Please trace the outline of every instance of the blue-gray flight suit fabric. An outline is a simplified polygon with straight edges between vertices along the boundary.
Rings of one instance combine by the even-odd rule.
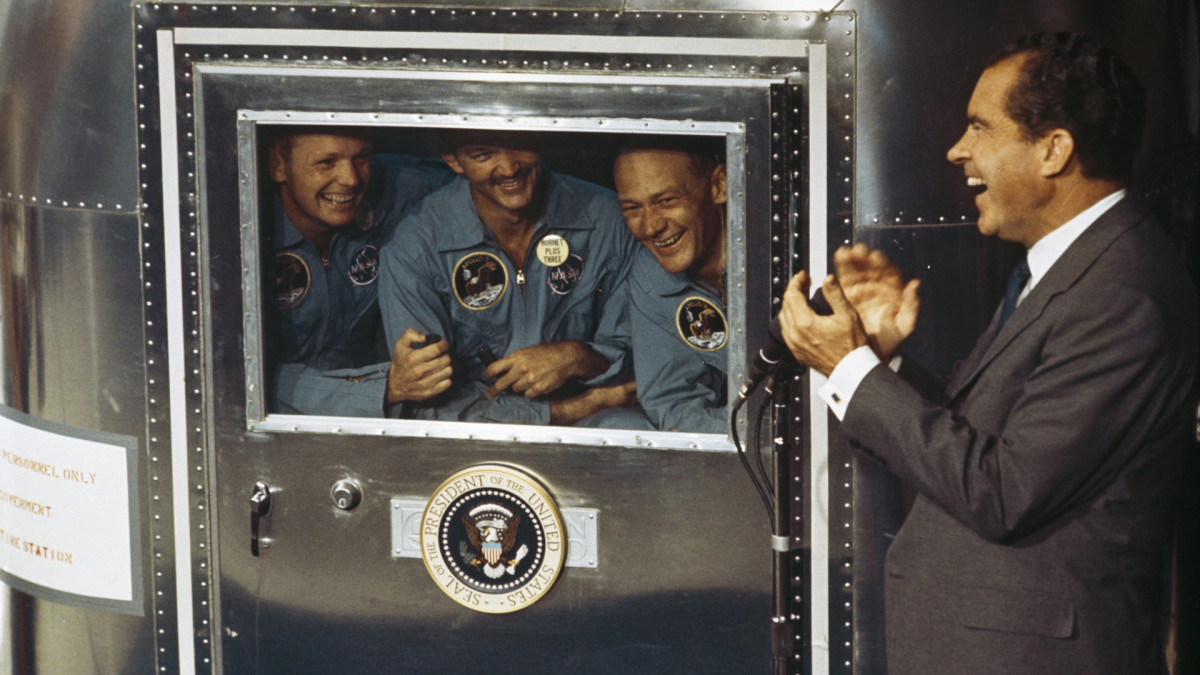
[[[633,266],[629,286],[634,363],[639,402],[658,430],[705,433],[725,433],[727,425],[726,395],[727,387],[727,327],[721,295],[716,289],[685,274],[666,271],[651,252],[642,245]]]
[[[372,157],[372,178],[355,224],[337,230],[324,259],[290,222],[276,195],[273,228],[273,255],[268,306],[273,307],[274,341],[279,346],[272,381],[272,412],[283,413],[382,417],[390,349],[384,344],[378,302],[379,249],[401,220],[422,198],[448,182],[454,175],[441,161],[380,154]]]
[[[437,334],[450,342],[455,381],[449,391],[427,402],[406,404],[400,414],[407,417],[464,421],[549,424],[551,407],[545,399],[531,400],[510,390],[489,401],[485,395],[491,384],[482,374],[486,365],[477,353],[485,345],[499,358],[528,346],[565,341],[582,341],[612,363],[607,371],[584,385],[616,384],[628,380],[632,372],[625,283],[637,244],[629,232],[612,191],[569,176],[546,171],[543,181],[544,206],[521,271],[516,269],[476,211],[467,180],[461,177],[424,200],[401,224],[400,231],[381,252],[382,278],[380,301],[388,343],[393,343],[410,327],[424,334]],[[569,249],[560,265],[548,265],[539,259],[538,246],[549,234],[564,238]]]

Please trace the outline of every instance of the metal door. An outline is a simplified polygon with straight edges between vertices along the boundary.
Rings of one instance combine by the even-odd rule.
[[[440,672],[492,668],[545,672],[762,672],[771,668],[773,651],[786,654],[792,670],[805,668],[814,625],[824,647],[826,628],[773,608],[773,594],[808,596],[808,565],[774,570],[774,550],[806,562],[809,531],[775,540],[728,435],[448,423],[267,414],[263,401],[264,336],[261,329],[258,140],[264,125],[301,123],[364,126],[409,139],[446,127],[524,129],[602,145],[614,134],[691,133],[723,137],[730,169],[729,260],[730,387],[739,384],[790,272],[814,259],[822,262],[840,209],[826,193],[828,150],[849,147],[829,140],[830,102],[827,42],[804,39],[833,33],[852,44],[852,17],[779,12],[752,18],[688,12],[664,21],[662,14],[436,10],[366,8],[206,6],[203,12],[157,4],[138,8],[144,176],[166,186],[163,196],[146,195],[148,240],[160,232],[164,240],[169,330],[182,337],[171,365],[189,386],[172,406],[178,489],[190,512],[197,666],[236,672]],[[513,472],[561,511],[566,565],[538,601],[512,613],[480,613],[441,589],[420,557],[418,524],[424,507],[450,478],[472,468]],[[772,408],[760,443],[768,454],[791,433],[797,467],[807,461],[808,424],[783,421],[808,400],[802,378]],[[792,644],[772,645],[772,621],[787,625]],[[803,518],[807,491],[793,491]],[[821,97],[807,106],[808,86]]]

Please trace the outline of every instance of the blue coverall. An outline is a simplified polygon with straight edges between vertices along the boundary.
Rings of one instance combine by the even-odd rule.
[[[528,346],[565,341],[585,342],[612,363],[606,372],[583,385],[615,384],[628,380],[631,372],[625,281],[638,244],[629,232],[611,191],[569,176],[546,171],[543,181],[544,207],[522,269],[518,270],[477,214],[466,178],[461,177],[424,200],[400,225],[400,233],[381,251],[382,279],[380,301],[388,343],[394,343],[408,327],[425,334],[438,334],[449,341],[455,374],[451,390],[424,403],[403,405],[402,416],[448,420],[540,424],[550,423],[550,405],[545,399],[532,400],[508,390],[492,401],[484,397],[491,384],[481,374],[486,366],[477,351],[486,344],[498,358]],[[548,234],[565,238],[569,250],[561,264],[548,265],[539,260],[536,248]]]
[[[672,274],[664,270],[652,253],[643,247],[638,251],[629,282],[634,362],[639,401],[656,428],[666,431],[722,433],[727,432],[727,326],[722,298],[718,290],[683,273]]]
[[[268,344],[278,345],[267,361],[274,363],[271,391],[272,412],[283,413],[382,417],[385,388],[391,351],[383,339],[378,300],[379,250],[405,215],[427,195],[448,182],[455,175],[439,160],[428,160],[396,155],[377,154],[372,157],[372,179],[359,210],[358,223],[337,230],[324,259],[290,222],[276,196],[273,229],[274,257],[269,261],[267,306],[271,332]]]

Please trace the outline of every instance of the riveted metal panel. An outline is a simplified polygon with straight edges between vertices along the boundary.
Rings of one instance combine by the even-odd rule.
[[[0,199],[0,315],[6,318],[0,337],[1,375],[0,402],[38,418],[78,428],[135,437],[141,449],[146,446],[148,393],[141,309],[144,282],[137,267],[140,243],[138,219],[132,215],[27,205]],[[130,481],[142,510],[132,515],[140,525],[131,534],[146,554],[133,562],[139,567],[135,579],[146,586],[134,595],[147,598],[144,616],[127,616],[80,608],[14,592],[12,622],[22,624],[26,641],[22,654],[41,672],[105,673],[126,670],[153,672],[158,664],[157,641],[163,638],[165,654],[174,629],[170,510],[170,493],[159,479],[169,475],[169,465],[158,453],[143,450],[137,465],[144,469]],[[92,654],[85,665],[76,658],[83,651]]]
[[[134,77],[130,67],[132,27],[127,3],[118,1],[80,2],[72,0],[11,0],[0,4],[0,139],[0,197],[32,205],[101,210],[135,213],[137,200],[134,119],[131,111]]]
[[[334,69],[403,67],[549,76],[579,74],[724,75],[763,56],[668,52],[637,59],[581,59],[568,38],[559,52],[507,43],[503,65],[475,50],[440,50],[432,61],[422,46],[384,62],[385,44],[339,52],[319,38],[340,31],[492,32],[645,37],[792,39],[826,48],[825,82],[808,82],[808,58],[767,60],[769,75],[828,88],[826,170],[799,177],[802,196],[819,186],[828,199],[798,209],[828,226],[822,254],[793,239],[818,223],[799,221],[770,228],[771,272],[761,272],[767,299],[779,297],[779,281],[801,266],[817,271],[832,247],[855,238],[885,248],[913,275],[925,277],[926,309],[913,348],[939,371],[970,346],[971,325],[994,303],[1008,251],[979,242],[970,193],[942,155],[961,131],[966,99],[985,54],[1020,33],[1045,28],[1091,31],[1126,55],[1150,87],[1151,123],[1136,190],[1150,199],[1193,247],[1197,179],[1195,3],[1184,0],[1120,3],[1102,8],[1077,0],[977,3],[942,0],[917,5],[844,0],[833,14],[805,14],[806,5],[758,0],[735,2],[516,0],[499,3],[413,2],[402,6],[301,0],[286,4],[236,3],[135,4],[132,23],[127,1],[0,0],[0,137],[0,223],[0,372],[5,403],[37,414],[141,437],[146,446],[154,623],[101,616],[20,597],[11,604],[34,606],[37,631],[47,642],[83,626],[103,639],[81,647],[104,670],[205,671],[220,648],[211,640],[212,592],[209,435],[202,428],[210,398],[201,321],[193,317],[204,271],[189,214],[197,205],[193,178],[176,172],[195,146],[183,117],[173,166],[164,166],[162,147],[139,152],[135,136],[159,137],[158,93],[133,87],[157,85],[159,27],[173,46],[181,29],[299,29],[318,37],[303,47],[278,45],[258,54],[227,38],[205,56],[172,46],[169,57],[224,65],[308,63]],[[803,378],[781,390],[777,434],[800,452],[790,458],[802,485],[829,485],[829,496],[801,494],[794,517],[804,519],[791,577],[801,611],[809,611],[809,578],[827,578],[828,636],[802,630],[806,672],[883,670],[881,565],[888,538],[903,517],[903,494],[885,473],[858,462],[847,481],[847,450],[834,438],[826,459],[812,462]],[[170,527],[174,477],[182,484],[183,606],[175,613],[174,544]],[[310,483],[314,494],[345,471],[390,471],[372,463],[391,450],[380,442],[373,452],[350,456]],[[810,568],[810,518],[823,518],[827,569]],[[71,297],[53,275],[61,273],[70,285],[115,276],[112,296],[85,290]],[[323,444],[309,434],[289,457],[320,464]],[[162,214],[164,177],[184,208],[166,219]],[[178,334],[169,339],[166,305],[181,298]],[[384,490],[401,494],[423,482],[384,476]],[[417,458],[456,452],[461,446],[447,440],[426,447]],[[751,316],[746,345],[758,344],[764,328]],[[180,110],[190,106],[191,84],[178,81]],[[178,235],[182,259],[167,259],[167,240]],[[291,626],[303,630],[312,616],[291,612]],[[670,491],[670,484],[649,479],[635,487]],[[347,624],[369,635],[372,625],[348,615]],[[170,382],[187,384],[172,410]],[[430,460],[427,479],[454,464]],[[985,307],[956,317],[936,308]],[[230,501],[244,501],[245,486],[228,487]],[[713,474],[738,473],[711,457]],[[50,651],[35,635],[26,652]],[[606,490],[630,489],[609,475]],[[64,246],[60,252],[31,254],[45,245]],[[488,454],[486,443],[457,456]],[[664,473],[668,480],[688,473],[678,466]],[[87,345],[68,354],[73,335]],[[581,494],[561,475],[567,494]],[[255,459],[234,457],[256,471]],[[127,250],[132,230],[139,250]],[[46,316],[46,306],[70,317]],[[153,665],[145,641],[154,640]],[[132,301],[131,283],[144,295]],[[613,457],[584,454],[601,463]],[[108,324],[128,327],[120,336]]]
[[[297,541],[289,523],[319,519],[327,504],[307,516],[309,497],[298,502],[287,495],[311,494],[325,472],[353,474],[366,488],[377,487],[384,494],[368,494],[364,506],[380,498],[420,498],[432,479],[484,450],[533,465],[555,488],[565,505],[594,507],[597,494],[671,493],[712,472],[725,475],[737,463],[730,454],[720,453],[706,460],[688,452],[620,449],[592,450],[571,445],[540,449],[526,444],[523,432],[517,431],[509,444],[490,445],[469,435],[456,445],[434,439],[400,441],[364,438],[351,449],[336,439],[354,426],[333,421],[323,430],[338,448],[336,464],[314,462],[322,436],[247,433],[241,415],[243,378],[224,376],[238,344],[222,341],[242,327],[241,312],[229,331],[204,328],[210,310],[203,299],[214,293],[210,279],[226,279],[213,264],[237,264],[224,250],[237,243],[214,239],[202,223],[205,218],[226,219],[212,210],[211,189],[200,184],[211,171],[196,172],[211,158],[208,143],[227,136],[209,123],[216,111],[231,109],[229,101],[286,90],[293,99],[274,101],[270,109],[289,110],[293,100],[311,104],[340,79],[358,83],[360,89],[372,81],[369,68],[412,73],[413,87],[423,78],[434,89],[448,81],[462,82],[448,109],[429,108],[431,114],[495,115],[497,87],[502,86],[508,117],[596,115],[578,107],[594,99],[589,89],[630,87],[637,96],[624,96],[623,117],[670,115],[701,120],[712,110],[745,106],[746,94],[737,91],[741,81],[763,80],[761,109],[750,114],[768,128],[768,114],[793,114],[767,99],[770,82],[792,82],[795,102],[802,101],[809,39],[842,44],[842,50],[827,60],[852,69],[853,18],[791,13],[749,23],[738,17],[699,13],[666,18],[649,13],[556,12],[480,10],[443,11],[387,8],[250,8],[214,7],[185,12],[166,6],[145,7],[138,23],[158,39],[157,65],[146,59],[143,80],[150,90],[161,82],[172,81],[174,94],[147,101],[146,118],[166,120],[164,105],[171,107],[176,126],[160,149],[149,136],[147,158],[169,168],[178,160],[178,174],[167,175],[168,193],[174,191],[179,211],[164,215],[167,230],[177,218],[180,244],[185,372],[207,373],[195,387],[205,404],[193,418],[200,429],[211,414],[219,421],[210,436],[196,435],[194,441],[209,449],[207,463],[190,476],[210,475],[190,497],[193,565],[218,564],[199,542],[215,543],[232,557],[217,570],[225,590],[219,598],[208,589],[193,586],[194,620],[198,625],[219,615],[225,623],[223,640],[217,644],[196,642],[196,668],[209,668],[208,654],[229,664],[244,664],[250,649],[274,658],[307,658],[300,652],[284,657],[272,641],[283,622],[298,630],[318,625],[322,612],[345,618],[350,611],[335,594],[300,602],[274,587],[273,575],[291,575],[290,565],[263,576],[265,561],[231,563],[244,555],[244,527],[239,523],[248,487],[221,476],[267,476],[278,486],[293,515],[273,521],[266,538],[280,542]],[[804,154],[809,133],[820,133],[822,151],[831,127],[844,131],[829,146],[841,156],[849,155],[848,119],[823,115],[819,129],[795,130],[782,123],[779,136],[794,135],[788,142],[748,134],[747,180],[767,181],[775,200],[786,205],[774,213],[783,216],[768,227],[755,226],[748,234],[746,250],[770,251],[770,265],[747,264],[748,289],[746,296],[749,312],[766,317],[791,271],[801,266],[806,245],[803,232],[812,216],[824,219],[842,209],[817,198],[820,207],[798,215],[795,210],[809,207],[804,180],[767,166],[769,153],[791,147]],[[749,493],[736,481],[717,498],[677,495],[653,509],[632,498],[602,500],[600,570],[656,569],[667,561],[623,560],[630,556],[645,556],[650,546],[640,545],[636,528],[614,539],[610,528],[615,522],[618,534],[653,512],[670,521],[686,512],[701,514],[719,504],[755,512]],[[668,574],[654,573],[641,582],[625,581],[628,591],[610,596],[609,602],[654,615],[654,597],[678,592],[678,585],[693,583]],[[273,620],[251,637],[240,619],[248,592],[257,593]],[[411,589],[422,613],[436,624],[443,611],[440,597],[425,601],[419,569],[411,579],[405,570],[402,583]],[[267,462],[263,442],[293,456],[306,471],[292,475]],[[370,589],[394,572],[364,570],[380,561],[371,556],[357,563],[356,582]],[[404,113],[404,99],[384,94],[371,108],[385,114]],[[320,104],[335,115],[360,114],[359,106],[351,99]],[[562,591],[594,603],[593,581],[576,576],[574,590]],[[748,559],[724,550],[719,556],[732,556],[713,571],[749,564],[755,547],[737,547],[749,553]],[[765,320],[748,320],[748,345],[761,341]],[[424,655],[418,650],[409,652],[413,663],[433,663],[446,650],[437,648]],[[216,527],[222,538],[213,541],[202,527],[213,524],[210,505],[220,506]],[[749,592],[766,568],[753,573],[753,565],[736,577],[752,584],[737,593]],[[701,608],[716,597],[702,585],[691,592]],[[837,223],[822,223],[822,236],[849,237]],[[352,658],[366,662],[381,657],[384,652],[369,648]],[[326,628],[353,635],[357,624],[348,620]],[[852,105],[852,81],[833,87]],[[575,87],[576,96],[545,95],[557,87]],[[517,617],[511,626],[536,625],[541,619]],[[628,467],[645,463],[631,487]],[[287,556],[280,543],[262,556]],[[741,97],[737,105],[719,105],[722,96]],[[370,614],[376,622],[388,622],[386,610]],[[372,595],[387,598],[393,591],[377,586]],[[146,196],[150,212],[159,209],[154,194]],[[314,68],[316,77],[302,77],[298,67]],[[611,651],[611,629],[599,644]],[[685,101],[690,91],[700,95],[694,106]],[[417,87],[408,94],[433,101]],[[503,34],[503,41],[491,47],[487,40]],[[193,422],[188,420],[182,433],[192,435]],[[158,29],[182,21],[169,34]],[[475,86],[482,95],[462,97]],[[395,474],[401,464],[413,475]],[[613,541],[623,541],[613,559]],[[771,51],[771,41],[779,41],[780,51]],[[288,80],[288,87],[278,87],[280,76]],[[220,600],[225,609],[209,609]],[[490,431],[480,437],[500,439]],[[199,314],[198,326],[188,317]],[[838,194],[851,188],[848,180]],[[730,78],[723,88],[718,78]]]
[[[493,3],[447,0],[418,0],[414,2],[392,3],[387,7],[401,4],[406,8],[415,8],[451,11],[489,9],[525,10],[529,9],[570,10],[620,10],[624,5],[624,0],[505,0]],[[336,6],[343,10],[347,7],[356,6],[360,8],[380,8],[386,6],[382,3],[365,3],[354,0],[298,0],[286,3],[266,3],[243,0],[233,3],[220,0],[198,0],[186,4],[195,6],[212,5],[229,6],[235,4],[245,7],[304,7],[315,5],[327,7]]]

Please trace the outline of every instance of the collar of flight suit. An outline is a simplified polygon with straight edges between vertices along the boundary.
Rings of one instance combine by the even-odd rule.
[[[697,279],[693,279],[686,273],[671,273],[665,270],[651,251],[643,244],[639,244],[636,255],[638,256],[631,274],[643,291],[663,297],[669,297],[684,294],[689,291],[699,290],[714,298],[721,298],[722,294],[716,289]]]
[[[274,196],[274,229],[273,233],[276,250],[292,248],[303,244],[306,240],[292,223],[284,210],[281,200],[277,190]]]

